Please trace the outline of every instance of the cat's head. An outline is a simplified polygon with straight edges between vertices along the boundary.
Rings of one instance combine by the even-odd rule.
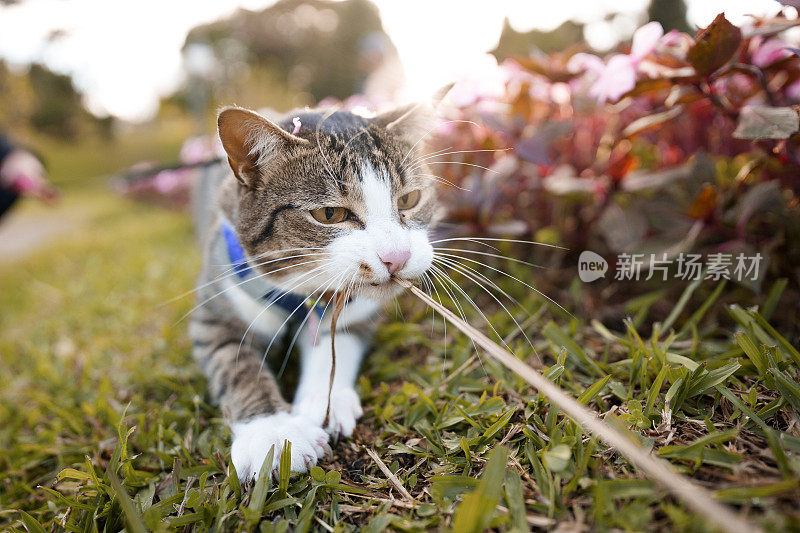
[[[260,271],[287,290],[300,293],[343,290],[348,283],[358,287],[359,294],[378,299],[397,293],[390,276],[416,280],[430,268],[434,253],[427,234],[437,211],[435,182],[423,160],[422,147],[433,118],[432,106],[409,106],[368,119],[347,111],[307,110],[291,114],[278,124],[252,111],[235,107],[224,108],[217,117],[220,138],[238,182],[234,224],[246,251]],[[272,261],[279,257],[294,257],[285,261]]]

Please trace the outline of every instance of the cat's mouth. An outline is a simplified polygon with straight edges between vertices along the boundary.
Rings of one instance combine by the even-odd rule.
[[[378,300],[382,300],[396,296],[402,290],[402,286],[396,280],[414,281],[403,276],[398,276],[395,274],[388,278],[380,279],[364,280],[361,286],[360,293],[366,297]]]
[[[387,279],[380,281],[374,281],[370,282],[371,287],[383,288],[394,287],[398,286],[398,280],[401,280],[413,283],[414,279],[401,276],[394,274]]]

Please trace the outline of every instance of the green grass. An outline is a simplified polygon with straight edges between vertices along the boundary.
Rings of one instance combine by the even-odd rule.
[[[475,357],[472,344],[411,298],[401,299],[402,314],[385,320],[358,384],[366,412],[353,437],[335,444],[334,455],[306,476],[282,472],[277,482],[262,475],[255,487],[243,487],[229,475],[229,436],[218,410],[208,402],[204,379],[192,361],[184,322],[175,323],[192,305],[191,298],[165,303],[191,288],[199,260],[187,217],[84,190],[71,201],[90,215],[90,227],[0,271],[0,529],[14,531],[261,530],[411,531],[431,529],[520,531],[579,523],[598,530],[709,530],[709,526],[554,409],[519,378],[489,359]],[[488,297],[469,291],[518,355],[614,423],[632,429],[641,443],[770,530],[800,528],[800,430],[800,353],[760,315],[742,306],[741,292],[703,282],[669,320],[675,334],[650,332],[647,307],[657,298],[636,300],[629,308],[635,320],[613,332],[569,304],[573,319],[524,288],[497,279],[504,289],[522,301],[535,318],[524,322],[537,353],[515,331],[514,323]],[[780,299],[780,287],[752,302],[777,315],[790,305]],[[373,449],[415,500],[407,502],[367,452]],[[532,276],[525,268],[505,265],[514,275]],[[469,321],[481,325],[480,316],[472,312]]]
[[[152,161],[165,164],[177,162],[180,148],[185,139],[193,133],[191,119],[176,117],[170,120],[161,120],[156,123],[126,127],[111,139],[92,137],[81,138],[78,142],[65,142],[42,136],[33,139],[30,143],[44,158],[49,176],[53,183],[66,191],[89,188],[96,188],[98,184],[103,186],[102,180],[140,161]]]

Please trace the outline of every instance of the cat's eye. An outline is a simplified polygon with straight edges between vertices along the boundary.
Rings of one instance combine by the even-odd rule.
[[[421,194],[421,190],[415,190],[404,195],[398,198],[398,202],[397,202],[399,210],[405,210],[410,209],[416,206],[420,200]]]
[[[348,218],[349,210],[343,207],[323,207],[310,210],[311,215],[319,222],[325,224],[334,224],[342,222]]]

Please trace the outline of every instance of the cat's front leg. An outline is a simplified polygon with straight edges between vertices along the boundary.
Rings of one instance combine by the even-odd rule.
[[[363,413],[359,398],[354,388],[361,360],[365,352],[367,343],[358,335],[352,333],[338,332],[335,337],[336,347],[336,365],[331,399],[329,422],[325,429],[335,438],[351,436],[357,421]],[[301,373],[300,380],[294,399],[292,413],[309,418],[320,426],[323,424],[327,410],[331,367],[331,334],[320,334],[315,344],[309,338],[301,346]]]
[[[219,320],[213,315],[201,311],[191,320],[190,331],[194,347],[194,355],[207,375],[211,394],[220,405],[225,417],[229,420],[232,434],[231,459],[241,480],[251,479],[257,476],[270,449],[274,446],[272,470],[276,471],[287,440],[291,443],[291,467],[293,471],[304,472],[314,465],[327,452],[329,436],[320,426],[303,415],[290,412],[289,406],[282,396],[275,378],[262,362],[260,353],[247,342],[241,342],[244,329]]]

